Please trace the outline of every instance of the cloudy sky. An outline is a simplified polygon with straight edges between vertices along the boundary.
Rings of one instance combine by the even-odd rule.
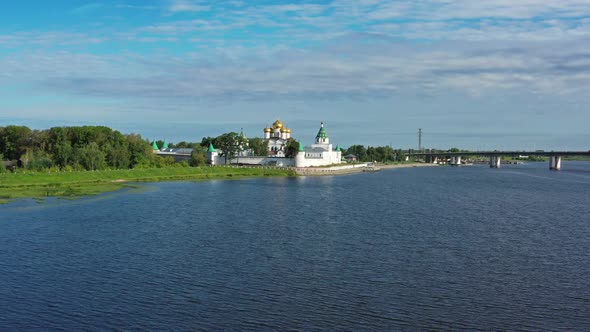
[[[262,129],[279,117],[303,143],[310,143],[323,120],[332,140],[345,147],[351,144],[384,145],[405,148],[417,146],[417,129],[422,128],[425,147],[485,149],[590,149],[590,0],[389,0],[275,1],[123,0],[86,1],[72,0],[22,0],[2,3],[0,21],[0,126],[18,124],[40,129],[64,125],[101,124],[154,139],[199,141],[203,137],[244,129],[248,136],[262,136]]]

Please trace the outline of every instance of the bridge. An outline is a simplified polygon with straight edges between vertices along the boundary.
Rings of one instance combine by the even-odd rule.
[[[412,157],[422,157],[427,161],[433,163],[438,163],[442,161],[441,159],[448,160],[450,165],[460,166],[462,162],[462,157],[467,156],[477,156],[489,158],[489,164],[491,168],[500,168],[502,157],[513,156],[538,156],[549,157],[549,166],[550,170],[561,170],[561,165],[562,157],[579,156],[590,156],[590,151],[515,151],[469,151],[465,152],[429,152],[409,153],[405,156],[407,160]]]

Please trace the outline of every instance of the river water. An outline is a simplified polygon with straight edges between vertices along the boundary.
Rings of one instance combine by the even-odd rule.
[[[546,162],[492,169],[481,166],[395,169],[347,176],[257,179],[222,181],[142,184],[142,191],[125,191],[71,201],[53,199],[40,204],[28,199],[0,206],[0,330],[114,330],[279,331],[504,330],[590,330],[590,162],[564,162],[562,172],[549,171]]]

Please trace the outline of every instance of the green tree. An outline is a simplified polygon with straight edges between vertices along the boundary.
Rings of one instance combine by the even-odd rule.
[[[27,168],[30,169],[39,171],[48,169],[52,167],[53,167],[54,163],[50,156],[50,155],[43,151],[38,150],[33,152],[32,156],[32,160],[28,163]]]
[[[267,156],[268,154],[268,141],[258,137],[253,138],[249,139],[249,147],[254,155],[257,156]]]
[[[42,151],[47,152],[48,148],[49,140],[49,136],[47,131],[45,130],[32,130],[30,140],[30,146],[36,151]]]
[[[2,173],[6,172],[5,162],[4,161],[4,157],[2,153],[0,153],[0,173]]]
[[[376,148],[369,146],[368,148],[367,146],[365,161],[369,161],[382,160],[382,157],[376,149]]]
[[[23,168],[29,168],[29,164],[34,160],[33,150],[29,148],[25,151],[25,153],[21,155],[19,159],[20,163]]]
[[[155,155],[153,159],[153,162],[157,168],[165,168],[175,166],[175,161],[174,157],[169,156],[167,157],[159,156]]]
[[[226,163],[229,163],[235,156],[235,155],[245,147],[247,143],[247,139],[241,136],[235,132],[231,132],[220,135],[214,140],[218,145],[214,147],[221,149],[222,151],[221,155],[226,157]]]
[[[126,136],[126,140],[128,145],[130,162],[130,167],[133,168],[137,165],[141,164],[144,167],[149,165],[153,162],[154,156],[151,145],[150,143],[142,139],[140,135],[136,134],[130,134]]]
[[[182,141],[175,144],[170,143],[169,145],[170,147],[179,148],[190,148],[192,147],[192,143],[184,141]]]
[[[72,164],[74,157],[73,153],[73,149],[69,141],[60,141],[55,147],[53,155],[53,159],[56,165],[62,168]]]
[[[194,167],[203,166],[206,164],[206,158],[204,152],[200,150],[194,149],[191,154],[191,158],[189,164]]]
[[[399,149],[395,150],[394,151],[394,160],[397,161],[405,161],[405,158],[406,154],[403,150]]]
[[[293,138],[288,138],[285,144],[285,156],[291,158],[295,157],[299,150],[299,142]]]
[[[92,142],[87,145],[77,149],[77,154],[79,159],[79,163],[87,170],[97,170],[105,168],[105,155],[99,148],[97,142]]]
[[[22,126],[8,126],[0,129],[0,153],[4,154],[4,156],[10,160],[16,160],[26,153],[27,149],[32,149],[32,131],[28,127]]]
[[[353,145],[346,149],[346,154],[342,154],[345,155],[352,154],[356,156],[358,161],[366,161],[367,159],[367,149],[362,145]]]
[[[130,167],[130,153],[127,144],[117,145],[106,150],[106,156],[107,164],[112,167],[119,169],[125,169]]]
[[[216,148],[218,148],[217,138],[211,137],[203,137],[200,144],[201,146],[207,148],[211,143]]]

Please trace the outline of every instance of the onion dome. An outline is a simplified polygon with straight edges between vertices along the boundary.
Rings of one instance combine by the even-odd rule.
[[[284,127],[279,130],[283,133],[287,133],[288,132],[288,128],[286,128]]]
[[[285,130],[286,133],[291,133],[291,129],[290,128],[286,128],[286,132]]]
[[[272,128],[273,127],[275,129],[279,129],[283,128],[283,125],[280,120],[277,119],[273,124]]]
[[[272,128],[264,128],[264,132],[267,133],[268,133],[272,132]]]

